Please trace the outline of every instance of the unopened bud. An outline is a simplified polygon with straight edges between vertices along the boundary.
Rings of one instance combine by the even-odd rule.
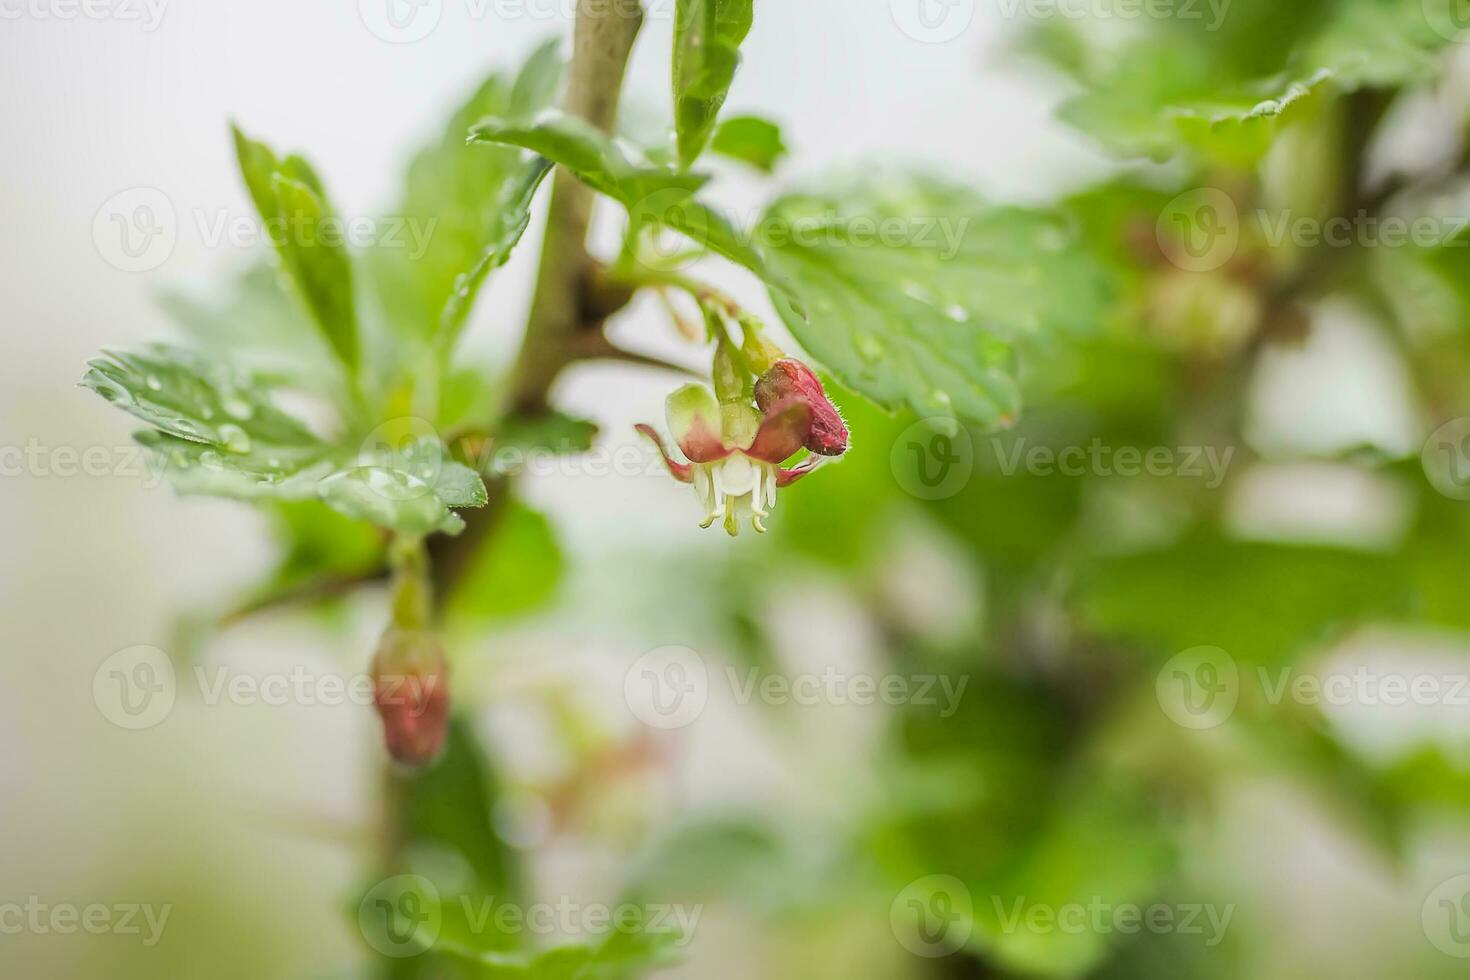
[[[811,411],[812,424],[804,446],[812,453],[829,457],[842,455],[848,449],[849,433],[837,409],[827,397],[820,381],[807,365],[797,360],[788,358],[776,362],[760,379],[755,386],[756,402],[763,413],[786,400],[796,398],[806,403]]]
[[[434,761],[442,750],[447,728],[449,709],[448,670],[443,643],[439,635],[430,631],[389,628],[383,635],[373,662],[374,702],[384,726],[386,748],[395,760],[409,766],[424,766]]]

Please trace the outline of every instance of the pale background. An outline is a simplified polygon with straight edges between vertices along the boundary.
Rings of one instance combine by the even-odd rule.
[[[231,503],[186,501],[132,476],[63,477],[36,471],[0,478],[0,745],[0,901],[173,903],[166,941],[154,951],[123,937],[0,936],[0,973],[11,976],[328,976],[353,961],[358,944],[342,911],[361,868],[344,844],[371,800],[375,719],[367,708],[178,706],[165,723],[144,732],[121,731],[97,711],[92,674],[114,652],[140,643],[170,648],[181,612],[207,616],[268,568],[272,555],[251,513]],[[228,118],[275,146],[307,152],[347,216],[390,208],[405,155],[492,66],[514,63],[539,39],[569,32],[568,0],[443,1],[438,27],[417,43],[391,44],[371,33],[355,0],[170,0],[155,30],[116,18],[59,20],[65,0],[0,1],[0,277],[0,447],[105,447],[121,461],[132,424],[75,383],[99,346],[125,347],[165,333],[152,296],[162,285],[202,283],[242,261],[238,248],[208,248],[193,216],[249,215],[227,134]],[[1039,199],[1105,169],[1090,147],[1047,120],[1061,89],[1022,72],[1002,54],[1008,25],[988,3],[953,41],[925,43],[900,30],[888,0],[785,0],[762,4],[729,105],[783,120],[795,153],[783,180],[880,155],[958,171],[1000,199]],[[1416,907],[1414,891],[1354,862],[1323,829],[1303,824],[1288,797],[1242,798],[1236,850],[1315,885],[1293,922],[1342,925],[1344,907],[1370,922],[1387,906]],[[584,555],[651,537],[675,547],[712,547],[693,527],[694,503],[666,482],[547,478],[529,492],[557,521],[568,549]],[[139,187],[161,190],[179,215],[177,248],[157,270],[135,274],[109,266],[93,237],[93,220],[113,195]],[[336,670],[370,647],[376,615],[368,602],[351,640],[271,625],[233,632],[215,641],[214,654],[265,669],[301,662]],[[669,379],[628,370],[582,371],[565,384],[563,403],[599,418],[613,442],[629,442],[632,421],[658,418]],[[515,343],[533,263],[526,250],[483,299],[469,346],[491,354]],[[665,107],[672,0],[659,0],[635,56],[629,100]],[[720,203],[748,215],[770,191],[740,174],[720,184]],[[1310,928],[1294,933],[1317,963],[1333,956],[1333,943],[1315,950]],[[756,304],[760,290],[733,274],[727,283]],[[739,792],[739,775],[702,787],[708,793]],[[650,327],[643,345],[658,348],[666,328]],[[728,923],[710,927],[715,941],[739,929]],[[573,655],[597,654],[598,641],[583,640]],[[619,330],[638,334],[642,310]]]

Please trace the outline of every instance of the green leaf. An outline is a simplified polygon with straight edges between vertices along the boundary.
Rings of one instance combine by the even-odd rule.
[[[510,421],[500,433],[483,464],[483,468],[488,475],[509,476],[522,471],[528,455],[576,455],[590,450],[599,431],[599,427],[591,421],[575,418],[559,412],[553,411],[531,418],[518,418]]]
[[[110,353],[91,362],[82,384],[157,429],[134,436],[181,492],[250,500],[302,500],[318,497],[345,516],[409,533],[457,532],[464,524],[449,508],[486,506],[489,497],[479,474],[449,458],[448,449],[436,439],[426,438],[397,449],[365,447],[354,455],[344,446],[330,446],[271,404],[265,390],[248,377],[185,350],[155,345],[137,353]]]
[[[175,438],[208,446],[231,455],[276,452],[295,458],[312,454],[321,448],[321,441],[300,422],[274,407],[265,391],[249,377],[184,349],[162,345],[151,345],[138,352],[107,352],[90,362],[82,384],[130,414]]]
[[[425,534],[437,531],[459,533],[464,523],[450,508],[476,508],[488,505],[488,495],[482,479],[475,471],[449,458],[446,448],[436,438],[424,437],[407,445],[390,449],[382,448],[360,451],[350,465],[320,481],[318,494],[331,507],[349,516],[410,534]]]
[[[710,148],[720,155],[746,163],[767,174],[772,173],[778,163],[790,152],[784,142],[780,127],[772,122],[755,116],[741,116],[725,120],[716,131]]]
[[[1055,800],[1046,825],[999,880],[973,883],[977,932],[972,942],[1002,964],[1017,971],[1061,977],[1085,976],[1105,959],[1116,937],[1095,929],[1038,930],[1015,926],[1015,915],[1036,907],[1054,910],[1070,906],[1146,904],[1173,862],[1172,848],[1161,821],[1142,796],[1105,783],[1084,788],[1068,798]]]
[[[673,90],[679,159],[686,169],[698,159],[709,139],[740,63],[739,49],[753,23],[753,0],[677,0],[673,63]]]
[[[652,195],[671,191],[691,194],[708,182],[708,175],[681,173],[644,161],[631,160],[619,146],[586,121],[556,110],[548,110],[529,120],[490,117],[481,120],[471,131],[471,142],[517,146],[533,151],[565,167],[590,186],[630,208]]]
[[[350,374],[355,375],[360,362],[359,331],[353,293],[352,271],[341,222],[332,210],[319,177],[305,160],[295,155],[280,161],[267,145],[250,139],[237,127],[233,130],[239,164],[248,190],[285,269],[326,340]]]
[[[460,585],[456,588],[449,606],[449,617],[477,623],[523,615],[542,607],[554,597],[565,573],[565,560],[553,526],[545,516],[517,501],[511,501],[498,518],[493,539],[477,551]]]
[[[337,472],[320,481],[316,491],[327,505],[347,516],[409,534],[423,535],[435,532],[456,533],[463,528],[463,521],[451,512],[430,482],[401,470],[377,466],[363,466]]]
[[[1239,168],[1250,168],[1264,155],[1283,121],[1295,113],[1311,94],[1352,92],[1364,87],[1390,87],[1432,77],[1435,49],[1444,43],[1430,28],[1417,0],[1388,0],[1365,3],[1352,0],[1311,0],[1289,5],[1240,0],[1213,30],[1206,17],[1181,18],[1166,25],[1159,23],[1122,44],[1109,45],[1102,32],[1082,21],[1049,21],[1032,36],[1030,48],[1076,78],[1085,91],[1063,104],[1059,116],[1095,138],[1114,155],[1164,160],[1184,151]]]
[[[519,180],[505,186],[502,198],[495,205],[496,221],[485,245],[484,253],[468,272],[456,278],[453,289],[441,315],[440,340],[446,346],[452,346],[467,320],[479,291],[491,272],[504,265],[529,226],[531,206],[537,191],[553,166],[551,161],[539,156],[527,160]]]
[[[673,929],[661,926],[657,929],[637,928],[612,929],[596,943],[565,945],[543,952],[504,949],[502,945],[505,937],[495,934],[461,931],[441,939],[435,950],[472,963],[480,968],[475,975],[486,980],[633,980],[677,963],[683,958],[678,948],[685,937]],[[445,908],[444,914],[447,921],[452,910]]]
[[[1021,406],[1015,352],[1018,342],[1042,346],[1058,332],[1083,333],[1095,329],[1109,307],[1110,285],[1100,266],[1078,247],[1072,230],[1054,215],[990,206],[965,189],[918,177],[892,175],[779,199],[766,212],[760,234],[771,270],[789,282],[806,307],[805,317],[777,292],[772,297],[795,338],[842,383],[891,410],[907,405],[922,416],[952,416],[986,426],[1004,425],[1016,418]]]
[[[761,252],[722,215],[700,202],[692,195],[709,180],[707,175],[679,173],[648,161],[631,161],[618,144],[581,119],[551,110],[528,122],[483,119],[472,132],[472,140],[521,146],[547,157],[571,171],[587,185],[624,205],[629,214],[631,235],[648,226],[669,227],[723,257],[745,267],[772,286],[786,293],[795,310],[801,308],[789,294],[789,286],[771,270]]]
[[[396,773],[403,799],[403,830],[410,848],[444,848],[463,857],[473,871],[477,885],[486,893],[499,896],[516,896],[521,890],[516,857],[497,832],[494,815],[501,792],[501,783],[490,758],[477,741],[470,720],[455,716],[450,722],[444,753],[433,766],[410,773]]]
[[[178,492],[187,495],[213,496],[248,501],[268,500],[296,501],[316,498],[318,483],[336,469],[325,445],[297,448],[254,445],[246,452],[230,452],[214,446],[181,439],[153,429],[134,434],[135,440],[148,450],[151,463],[165,475]]]
[[[528,226],[530,204],[546,172],[546,163],[510,147],[467,144],[466,135],[475,121],[487,115],[528,117],[555,103],[564,68],[556,41],[538,48],[513,77],[494,73],[452,114],[435,141],[418,152],[410,165],[396,218],[412,224],[423,241],[422,255],[410,248],[412,240],[373,249],[372,258],[376,289],[396,323],[410,335],[427,338],[439,331],[441,343],[452,347],[488,274],[506,262]]]
[[[1199,646],[1218,646],[1236,659],[1255,664],[1290,664],[1312,647],[1326,644],[1344,628],[1373,617],[1401,613],[1409,606],[1409,590],[1390,557],[1330,548],[1244,542],[1198,534],[1164,550],[1098,560],[1081,571],[1076,605],[1087,627],[1102,635],[1145,643],[1161,657]]]

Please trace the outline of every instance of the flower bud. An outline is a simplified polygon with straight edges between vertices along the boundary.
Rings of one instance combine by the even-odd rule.
[[[755,386],[756,402],[763,413],[791,398],[802,400],[811,410],[811,427],[804,445],[811,453],[829,457],[842,455],[848,449],[849,433],[837,409],[826,396],[821,382],[808,366],[798,360],[787,358],[776,362],[767,373],[762,376]]]
[[[387,750],[396,761],[411,766],[424,766],[434,761],[442,749],[447,729],[449,706],[448,673],[444,647],[440,636],[432,631],[390,628],[383,634],[373,661],[374,703],[383,723]]]

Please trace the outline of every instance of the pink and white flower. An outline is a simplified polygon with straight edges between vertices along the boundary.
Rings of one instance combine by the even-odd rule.
[[[744,401],[721,404],[709,388],[691,383],[669,396],[666,406],[667,423],[675,443],[688,462],[680,462],[671,453],[656,430],[645,424],[636,428],[656,444],[671,474],[679,481],[693,486],[707,514],[701,526],[706,528],[721,520],[728,533],[735,536],[747,518],[757,532],[765,532],[764,521],[776,503],[776,491],[793,483],[817,468],[824,458],[813,455],[790,469],[781,465],[805,446],[814,423],[811,408],[802,397],[790,397],[769,405],[763,413]]]

